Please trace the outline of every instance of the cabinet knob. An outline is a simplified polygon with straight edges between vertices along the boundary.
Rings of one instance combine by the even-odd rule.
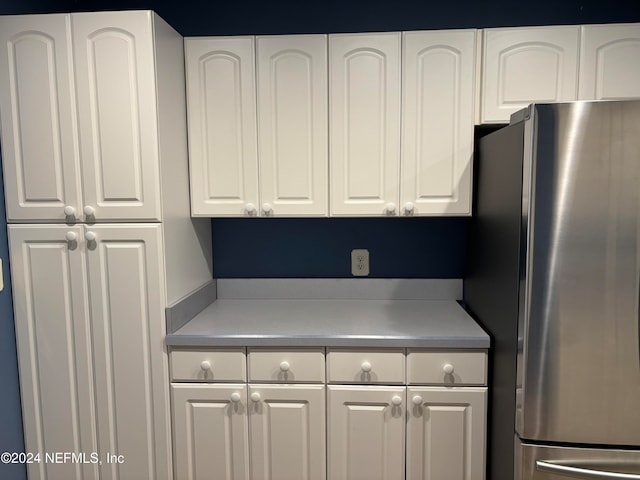
[[[447,363],[443,365],[442,369],[445,374],[452,374],[454,371],[454,367],[452,364],[448,363]]]
[[[412,403],[417,406],[422,405],[423,401],[423,398],[419,395],[414,395],[412,399]]]
[[[251,394],[251,400],[254,402],[258,402],[261,400],[261,396],[260,393],[256,392],[255,392]]]
[[[68,231],[65,235],[66,240],[69,242],[73,242],[77,240],[77,235],[76,233],[72,231]]]
[[[74,207],[70,205],[66,205],[63,210],[65,216],[67,217],[74,216],[76,211]]]
[[[236,392],[233,392],[230,396],[230,400],[235,403],[239,402],[241,400],[241,396],[240,393]]]
[[[252,216],[256,214],[256,207],[255,205],[251,203],[247,203],[245,207],[245,209],[246,213],[250,216]]]
[[[200,367],[203,371],[209,371],[211,368],[211,362],[206,360],[201,362]]]
[[[414,204],[411,202],[407,202],[405,205],[405,215],[410,216],[414,214],[415,208]]]
[[[273,212],[273,208],[271,204],[269,203],[264,203],[262,209],[263,209],[263,213],[267,216],[271,215]]]
[[[402,399],[400,396],[396,395],[392,397],[391,401],[394,406],[398,406],[402,404]]]
[[[367,361],[366,361],[362,363],[361,368],[363,372],[370,372],[372,368],[372,365]]]
[[[85,235],[85,239],[90,242],[97,240],[95,239],[97,238],[95,233],[91,231],[87,231]]]
[[[95,209],[91,206],[85,206],[83,210],[85,216],[94,216],[95,214]]]
[[[395,215],[396,211],[396,204],[391,202],[386,204],[385,210],[387,215]]]
[[[286,361],[284,361],[280,363],[279,367],[282,372],[286,372],[289,370],[290,366],[290,364]]]

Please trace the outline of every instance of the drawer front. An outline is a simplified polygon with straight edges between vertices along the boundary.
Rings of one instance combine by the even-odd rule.
[[[233,348],[199,349],[172,350],[170,354],[171,368],[171,381],[230,382],[246,382],[246,359],[244,347]]]
[[[407,375],[409,384],[446,385],[486,385],[487,379],[487,355],[485,351],[461,351],[413,350],[409,349],[407,356]]]
[[[327,370],[330,383],[355,384],[405,384],[405,358],[403,349],[357,350],[350,350],[332,349],[327,352]]]
[[[325,357],[324,348],[287,349],[255,348],[248,348],[249,382],[271,382],[294,383],[298,382],[313,383],[323,383],[325,379]]]

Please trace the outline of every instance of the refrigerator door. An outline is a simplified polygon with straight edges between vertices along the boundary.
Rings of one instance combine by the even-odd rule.
[[[569,448],[533,445],[529,444],[519,444],[517,448],[519,459],[516,469],[515,480],[559,480],[578,479],[591,480],[595,479],[604,480],[640,480],[640,450]]]
[[[589,444],[640,445],[640,334],[639,329],[640,223],[640,101],[628,102],[587,102],[535,106],[533,110],[531,188],[526,289],[522,337],[523,361],[519,365],[522,383],[517,395],[517,431],[522,439]]]

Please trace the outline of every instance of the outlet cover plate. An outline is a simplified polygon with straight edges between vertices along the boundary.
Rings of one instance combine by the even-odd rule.
[[[366,249],[353,249],[351,252],[351,270],[353,276],[368,276],[370,272],[369,261],[369,251]]]

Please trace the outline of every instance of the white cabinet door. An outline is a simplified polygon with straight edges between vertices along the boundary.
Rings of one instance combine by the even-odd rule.
[[[287,36],[256,37],[258,93],[258,120],[261,197],[263,215],[299,215],[310,216],[327,215],[328,205],[328,148],[327,39],[326,35],[287,35]]]
[[[249,480],[249,454],[247,408],[247,388],[246,384],[206,385],[173,384],[171,388],[174,438],[175,479],[188,480]]]
[[[471,480],[483,480],[485,476],[486,387],[447,388],[443,387],[409,387],[407,392],[409,411],[407,426],[407,479],[420,480],[462,479]]]
[[[160,225],[104,225],[86,226],[83,240],[86,244],[90,291],[96,402],[98,414],[99,447],[101,451],[124,456],[124,463],[119,464],[103,462],[101,467],[104,478],[144,478],[165,479],[171,475],[171,453],[169,431],[168,362],[164,344],[165,329],[164,323],[161,240]]]
[[[251,479],[256,480],[326,480],[325,429],[325,385],[253,385],[249,384],[249,423],[251,435]]]
[[[75,61],[78,113],[78,121],[85,207],[93,208],[96,221],[160,221],[160,211],[156,96],[153,35],[150,11],[122,12],[78,13],[71,16]]]
[[[458,215],[471,213],[471,187],[475,113],[476,30],[403,32],[403,119],[401,192],[400,213],[404,215]]]
[[[609,100],[635,98],[640,98],[640,24],[618,24],[616,25],[589,25],[581,27],[580,72],[579,79],[579,100]]]
[[[577,99],[579,32],[579,26],[559,26],[553,27],[496,28],[484,30],[484,48],[482,94],[482,115],[481,119],[483,123],[508,123],[511,114],[533,102],[551,102],[572,101]]]
[[[98,478],[97,466],[92,464],[46,462],[44,456],[48,452],[86,452],[88,461],[90,452],[97,452],[93,398],[92,393],[93,375],[84,255],[81,250],[82,227],[14,225],[8,227],[11,261],[16,337],[19,357],[20,377],[25,443],[25,451],[42,454],[41,462],[28,464],[29,479],[83,479]],[[74,235],[77,241],[69,241]]]
[[[330,149],[331,215],[396,215],[399,196],[400,132],[400,32],[373,34],[345,34],[329,36],[330,114]]]
[[[52,15],[6,16],[0,18],[0,117],[7,217],[8,221],[38,221],[61,222],[75,219],[74,213],[67,218],[64,212],[65,205],[78,211],[80,200],[73,95],[72,56],[69,15]]]
[[[257,215],[259,206],[255,76],[254,37],[208,37],[185,39],[189,152],[192,215],[211,216],[232,216]]]
[[[405,480],[405,418],[406,412],[405,387],[367,386],[328,386],[328,478],[332,480]]]

